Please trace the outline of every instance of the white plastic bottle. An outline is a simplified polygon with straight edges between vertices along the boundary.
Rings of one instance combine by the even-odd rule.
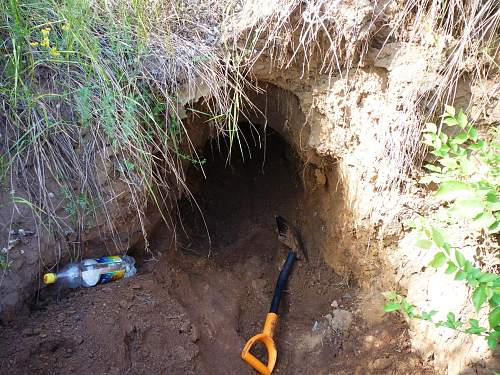
[[[106,256],[101,258],[91,259],[86,259],[79,262],[70,263],[62,268],[58,273],[48,273],[44,275],[43,281],[45,285],[56,283],[61,287],[77,288],[81,286],[86,287],[91,287],[98,284],[102,284],[121,279],[130,277],[136,274],[135,261],[133,257],[127,256]]]

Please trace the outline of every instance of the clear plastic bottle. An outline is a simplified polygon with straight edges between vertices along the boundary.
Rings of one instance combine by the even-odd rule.
[[[49,273],[45,274],[43,280],[46,285],[56,283],[60,287],[76,288],[81,286],[86,287],[91,287],[98,284],[102,284],[121,279],[130,277],[136,274],[135,261],[133,257],[127,256],[106,256],[100,258],[90,259],[86,259],[79,262],[70,263],[65,266],[57,273]]]

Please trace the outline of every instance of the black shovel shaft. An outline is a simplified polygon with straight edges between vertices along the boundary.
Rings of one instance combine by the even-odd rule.
[[[293,265],[296,258],[295,252],[291,251],[288,254],[287,258],[279,275],[275,289],[274,294],[271,305],[270,312],[273,313],[278,313],[279,306],[282,292],[286,285],[286,283]]]

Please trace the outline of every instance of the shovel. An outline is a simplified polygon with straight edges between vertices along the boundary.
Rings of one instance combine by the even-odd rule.
[[[262,333],[257,334],[249,339],[242,350],[241,357],[246,362],[262,375],[270,375],[274,368],[277,358],[277,350],[273,338],[278,319],[278,310],[282,292],[285,286],[293,265],[297,257],[297,253],[299,250],[303,252],[307,261],[307,255],[304,250],[299,233],[293,230],[282,217],[276,215],[276,221],[279,240],[291,249],[288,253],[286,260],[280,273],[278,278],[273,297],[269,313],[267,314]],[[268,360],[266,365],[249,352],[258,341],[266,347]]]

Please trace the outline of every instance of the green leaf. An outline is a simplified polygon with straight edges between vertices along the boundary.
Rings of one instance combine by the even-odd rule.
[[[431,248],[432,244],[432,241],[425,239],[421,239],[417,241],[416,241],[415,245],[420,248],[427,249]]]
[[[483,212],[483,213],[477,216],[474,220],[474,228],[479,229],[486,229],[488,228],[496,222],[496,220],[493,214],[489,212]]]
[[[466,176],[469,176],[473,174],[477,171],[477,166],[471,161],[465,157],[462,157],[460,161],[460,167],[462,171],[462,174]]]
[[[469,219],[473,218],[477,216],[484,211],[485,205],[483,201],[477,198],[467,198],[465,199],[460,199],[455,202],[450,209],[450,214],[457,215],[464,218],[469,218]]]
[[[500,201],[497,196],[497,194],[495,190],[491,189],[486,194],[486,201],[490,203],[496,203],[500,202]]]
[[[441,140],[444,148],[445,145],[447,148],[447,152],[450,148],[450,147],[446,145],[447,141],[448,141],[448,137],[446,133],[442,132],[439,135],[439,137]]]
[[[500,201],[497,201],[490,203],[488,206],[491,211],[496,212],[496,211],[500,211]]]
[[[424,130],[427,132],[436,133],[437,133],[437,128],[436,124],[432,123],[426,123],[426,126]]]
[[[488,228],[488,232],[492,234],[498,233],[500,230],[500,221],[496,221]]]
[[[429,312],[422,311],[422,319],[428,321],[432,321],[432,317],[439,311],[433,310]]]
[[[447,152],[444,148],[444,146],[442,146],[440,147],[434,151],[433,151],[430,153],[441,158],[447,156]]]
[[[472,127],[471,127],[468,132],[471,139],[475,142],[478,140],[478,135],[477,130]]]
[[[459,325],[459,322],[456,321],[456,318],[454,313],[450,312],[447,315],[447,320],[445,325],[450,328],[456,329]]]
[[[432,267],[437,268],[441,267],[445,263],[447,259],[445,254],[443,252],[439,252],[437,253],[436,253],[433,259],[429,264]]]
[[[447,262],[448,266],[445,272],[446,274],[450,274],[454,273],[457,269],[457,267],[453,262],[449,261]]]
[[[464,256],[460,251],[456,250],[455,251],[455,255],[457,262],[460,267],[464,267],[466,260]]]
[[[440,138],[436,137],[434,141],[434,145],[432,146],[434,146],[436,150],[440,150],[441,146],[442,146],[442,142]]]
[[[491,311],[490,312],[488,316],[488,318],[489,324],[491,329],[494,329],[500,325],[500,307],[497,307]]]
[[[497,346],[498,342],[498,339],[495,337],[488,337],[487,340],[488,346],[491,350],[495,350]],[[495,372],[495,375],[497,375],[500,373]]]
[[[445,251],[445,252],[449,257],[450,255],[450,251],[451,247],[449,243],[444,243],[442,247]]]
[[[397,302],[389,302],[385,304],[384,304],[383,308],[384,312],[393,312],[398,310],[401,308],[401,304]]]
[[[453,144],[458,144],[456,145],[462,144],[467,141],[468,137],[468,134],[466,133],[461,133],[456,136],[452,138],[451,137],[450,143]]]
[[[485,302],[487,297],[486,286],[483,284],[474,290],[472,297],[473,304],[477,312],[478,311],[479,311],[481,307],[484,303]]]
[[[403,222],[404,225],[410,228],[415,229],[417,228],[417,225],[415,221],[410,219],[408,219]]]
[[[452,126],[458,125],[458,121],[453,117],[445,117],[443,121],[445,124],[451,127]]]
[[[414,307],[409,303],[408,303],[406,299],[403,299],[401,304],[402,304],[403,309],[406,314],[411,318],[415,316],[414,309]]]
[[[469,323],[471,327],[478,327],[479,325],[479,323],[477,319],[469,319]]]
[[[468,146],[468,150],[469,149],[472,151],[480,151],[482,148],[482,146],[478,144],[472,144]]]
[[[471,186],[466,183],[458,181],[448,181],[441,183],[435,197],[441,200],[453,200],[459,197],[469,196],[471,194],[472,190]]]
[[[474,290],[478,287],[480,283],[475,279],[471,277],[467,277],[467,283],[469,284],[470,288]]]
[[[480,278],[479,279],[480,282],[485,283],[492,281],[494,281],[500,278],[500,276],[493,273],[488,273],[490,272],[482,274]]]
[[[484,327],[480,327],[479,325],[479,321],[475,319],[470,319],[469,321],[470,327],[464,331],[467,333],[472,334],[479,334],[486,331],[487,329]]]
[[[500,292],[494,292],[492,297],[490,301],[490,302],[492,305],[493,306],[499,306],[500,304]]]
[[[449,105],[445,105],[445,113],[450,115],[450,116],[454,117],[456,112],[455,113],[455,109],[454,107]]]
[[[459,271],[455,274],[455,278],[454,279],[458,281],[461,281],[465,279],[466,275],[463,271],[459,270],[461,271]]]
[[[458,163],[456,159],[451,157],[446,157],[439,160],[439,162],[440,164],[451,169],[454,169],[458,167]]]
[[[463,268],[466,273],[470,273],[474,269],[471,262],[468,260],[466,260],[464,264]]]
[[[458,114],[457,113],[456,119],[460,128],[465,129],[468,123],[467,117],[461,108]]]
[[[425,168],[431,171],[440,173],[442,172],[442,168],[439,167],[431,164],[428,164],[424,165],[424,167]]]
[[[434,140],[435,134],[431,133],[426,133],[428,134],[424,134],[422,141],[422,143],[423,143],[429,146],[433,146],[434,144]]]
[[[474,334],[478,335],[486,331],[486,328],[482,327],[471,327],[465,330],[465,332],[469,334]]]
[[[432,238],[435,244],[439,247],[443,247],[444,243],[444,239],[442,234],[436,227],[432,226],[431,228]]]
[[[387,291],[381,293],[387,301],[392,301],[390,302],[396,301],[400,298],[399,294],[394,291]]]

